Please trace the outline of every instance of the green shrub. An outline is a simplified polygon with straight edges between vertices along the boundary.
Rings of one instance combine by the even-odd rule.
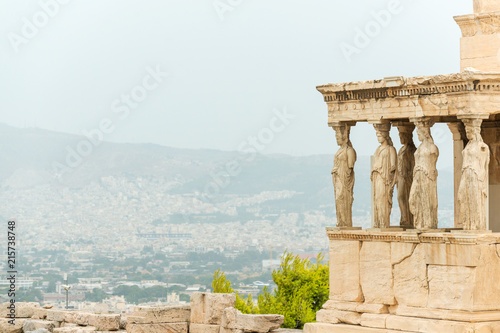
[[[272,273],[273,280],[277,287],[274,291],[270,292],[267,286],[258,298],[258,306],[254,306],[251,294],[245,298],[236,293],[236,308],[244,313],[277,314],[284,315],[284,328],[303,328],[305,323],[314,322],[316,313],[329,298],[329,268],[327,263],[321,264],[324,258],[320,253],[316,259],[316,263],[312,263],[309,259],[303,259],[286,251],[283,255],[280,267]],[[215,272],[212,287],[214,293],[234,293],[231,283],[220,270]]]
[[[236,297],[235,308],[239,310],[243,313],[251,314],[255,314],[259,313],[258,308],[254,306],[253,300],[251,295],[249,294],[246,298],[242,297],[239,293],[235,292],[231,285],[231,281],[226,278],[225,273],[218,269],[214,274],[212,285],[213,293],[235,293]]]

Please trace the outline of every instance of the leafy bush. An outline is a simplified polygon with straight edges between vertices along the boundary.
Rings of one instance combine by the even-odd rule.
[[[86,292],[85,295],[85,299],[86,301],[95,302],[102,302],[104,299],[109,298],[109,294],[108,296],[102,289],[98,288],[95,288],[91,291],[93,292]]]
[[[324,257],[320,253],[316,259],[316,263],[312,263],[309,259],[301,259],[291,253],[285,252],[282,257],[281,265],[278,269],[273,271],[272,276],[277,288],[271,293],[266,286],[263,292],[258,298],[258,306],[254,306],[251,294],[245,298],[236,293],[236,308],[245,313],[276,314],[284,315],[284,328],[303,328],[305,323],[314,322],[316,313],[329,298],[329,269],[328,264],[322,264]],[[220,270],[215,272],[212,287],[214,293],[234,293],[231,283]]]
[[[291,253],[285,252],[282,258],[281,264],[278,270],[273,271],[273,280],[278,287],[271,294],[266,287],[263,294],[259,295],[258,302],[260,313],[275,313],[284,315],[284,322],[283,327],[290,328],[302,328],[306,323],[315,321],[316,312],[320,310],[323,304],[328,300],[329,294],[329,269],[328,264],[322,264],[323,256],[319,254],[314,265],[309,259],[301,259]]]
[[[234,290],[231,286],[231,281],[226,278],[225,273],[218,269],[214,274],[212,285],[213,293],[235,293],[236,297],[235,308],[239,310],[243,313],[251,314],[255,314],[259,313],[258,308],[254,306],[253,300],[251,295],[249,295],[245,298],[236,292]]]

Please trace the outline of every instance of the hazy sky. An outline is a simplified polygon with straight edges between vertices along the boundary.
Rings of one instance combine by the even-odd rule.
[[[251,136],[256,136],[272,124],[279,128],[262,148],[262,152],[302,155],[333,152],[337,149],[333,132],[327,125],[327,108],[315,86],[326,83],[375,79],[396,75],[411,76],[459,72],[459,45],[460,31],[452,16],[472,13],[472,0],[400,0],[397,13],[382,22],[367,46],[362,48],[348,60],[341,50],[342,43],[352,45],[358,29],[365,29],[375,22],[375,13],[398,4],[398,0],[352,0],[348,1],[316,0],[309,1],[285,0],[264,1],[260,0],[140,0],[64,0],[24,1],[0,0],[0,121],[18,127],[28,126],[73,133],[96,129],[107,119],[105,140],[120,142],[149,142],[175,147],[235,150]],[[377,144],[374,129],[366,125],[358,125],[352,132],[354,146],[362,156],[373,153]],[[437,142],[442,151],[448,151],[452,144],[446,126],[437,126]],[[293,116],[280,123],[272,118],[285,111]]]

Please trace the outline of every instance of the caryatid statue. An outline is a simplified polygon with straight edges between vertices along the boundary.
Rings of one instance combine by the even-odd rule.
[[[337,123],[332,126],[335,131],[337,143],[340,147],[334,158],[334,166],[332,170],[332,175],[335,195],[335,199],[337,220],[337,227],[352,227],[352,215],[353,189],[355,180],[354,167],[357,157],[355,150],[353,148],[349,138],[350,132],[350,125],[343,123]]]
[[[409,202],[410,192],[413,181],[413,171],[415,163],[415,155],[416,147],[413,141],[413,133],[415,125],[409,122],[400,122],[395,124],[398,128],[399,132],[400,141],[403,146],[398,153],[397,191],[398,201],[401,214],[400,225],[404,227],[413,227],[413,216],[410,211]]]
[[[393,202],[392,197],[397,178],[397,153],[389,134],[391,126],[390,122],[373,123],[376,130],[377,139],[380,144],[375,153],[373,163],[371,174],[373,203],[373,228],[390,228],[390,216]]]
[[[478,117],[473,118],[461,118],[466,130],[466,134],[469,141],[462,153],[463,159],[461,179],[458,192],[459,218],[464,230],[487,230],[487,213],[488,187],[488,170],[490,159],[490,151],[488,146],[483,141],[481,134],[481,127],[482,119]]]
[[[489,128],[487,132],[482,134],[483,139],[488,145],[490,149],[490,153],[489,178],[489,184],[500,184],[500,127],[495,128]],[[485,134],[489,133],[489,140],[486,140]]]
[[[415,153],[415,163],[413,175],[413,181],[410,192],[409,202],[410,210],[414,219],[414,225],[416,229],[437,229],[438,222],[437,215],[438,206],[437,187],[437,178],[438,174],[436,166],[439,155],[439,149],[434,143],[431,133],[431,127],[435,123],[428,118],[415,118],[410,120],[416,124],[418,137],[421,142]]]

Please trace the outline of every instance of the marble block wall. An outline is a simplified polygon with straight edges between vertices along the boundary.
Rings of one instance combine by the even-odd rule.
[[[371,332],[370,328],[375,332],[389,332],[393,330],[401,332],[500,332],[500,234],[443,233],[342,231],[329,231],[328,235],[330,239],[330,299],[317,314],[317,321],[324,324],[309,324],[305,332],[344,332],[347,324],[351,332]]]

